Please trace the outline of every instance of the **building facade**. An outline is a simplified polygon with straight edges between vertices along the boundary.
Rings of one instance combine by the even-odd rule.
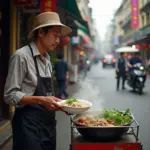
[[[119,22],[116,21],[116,27],[115,36],[116,36],[120,37],[118,45],[120,46],[118,47],[130,45],[129,46],[135,45],[136,47],[136,48],[140,49],[141,55],[145,61],[146,62],[149,58],[150,60],[150,9],[149,11],[150,5],[150,0],[123,0],[123,1],[120,7],[117,11],[115,16],[114,17],[115,20],[119,20],[117,19],[120,18]],[[117,31],[119,31],[120,29],[121,37],[118,35]],[[138,5],[134,6],[132,2],[136,3]],[[135,27],[133,24],[135,21],[137,24]],[[138,16],[133,16],[135,14]]]

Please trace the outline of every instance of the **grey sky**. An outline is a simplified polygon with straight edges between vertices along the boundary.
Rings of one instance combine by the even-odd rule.
[[[123,0],[90,0],[90,7],[92,7],[93,11],[93,17],[95,20],[98,32],[99,32],[101,39],[104,39],[104,37],[106,30],[107,26],[111,21],[113,17],[114,12],[115,12],[120,5],[122,1]]]

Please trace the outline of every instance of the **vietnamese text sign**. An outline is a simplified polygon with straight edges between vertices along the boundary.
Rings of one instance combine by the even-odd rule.
[[[135,28],[138,28],[139,26],[139,11],[138,0],[131,0],[131,26]]]
[[[56,10],[55,11],[56,7],[56,0],[41,0],[41,12],[55,12]]]

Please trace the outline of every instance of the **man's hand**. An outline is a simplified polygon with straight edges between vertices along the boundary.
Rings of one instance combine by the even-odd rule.
[[[69,78],[69,72],[67,72],[66,75],[66,80],[70,79]]]
[[[116,68],[116,72],[118,73],[119,72],[119,68]]]
[[[69,79],[69,75],[67,75],[66,78],[67,81]]]
[[[62,110],[62,107],[56,102],[59,102],[61,100],[53,96],[44,96],[46,97],[41,97],[40,104],[42,104],[45,108],[49,110],[60,111]]]
[[[129,63],[127,63],[127,66],[130,68],[132,68],[132,65]]]

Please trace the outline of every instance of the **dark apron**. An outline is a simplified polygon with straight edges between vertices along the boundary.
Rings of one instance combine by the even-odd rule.
[[[120,58],[119,59],[118,64],[119,72],[119,76],[125,77],[126,75],[126,67],[125,60]]]
[[[13,135],[13,150],[56,150],[56,128],[55,111],[49,111],[45,109],[42,105],[34,104],[30,104],[32,105],[21,105],[17,108],[16,109],[14,117],[12,121]],[[37,86],[35,92],[33,96],[49,96],[54,95],[53,84],[52,79],[49,77],[41,77],[39,73],[38,65],[37,64],[36,57],[33,57],[35,64],[35,66],[37,73]],[[31,46],[29,45],[32,55],[33,56],[33,52]]]

